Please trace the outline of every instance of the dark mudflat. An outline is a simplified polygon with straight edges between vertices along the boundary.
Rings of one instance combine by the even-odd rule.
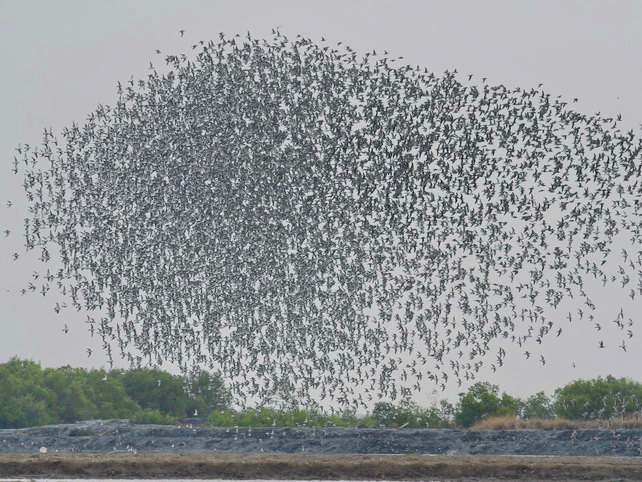
[[[389,455],[349,454],[339,455],[317,454],[150,454],[115,454],[89,453],[77,454],[0,454],[0,477],[95,478],[164,478],[267,479],[375,479],[401,480],[405,479],[490,480],[497,479],[526,480],[642,480],[642,458],[593,457],[548,457],[469,455]]]

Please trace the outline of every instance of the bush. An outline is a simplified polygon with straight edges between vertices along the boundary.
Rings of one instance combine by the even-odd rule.
[[[214,410],[221,410],[226,408],[230,400],[230,395],[219,376],[204,371],[193,374],[186,379],[158,369],[144,368],[139,368],[126,371],[114,369],[110,375],[122,381],[126,394],[144,409],[158,410],[160,413],[174,416],[178,418],[194,416],[196,412],[201,416],[206,417]]]
[[[219,375],[199,370],[186,378],[174,376],[164,371],[144,368],[131,370],[90,370],[68,366],[42,369],[39,363],[14,357],[5,363],[0,363],[0,428],[14,428],[61,423],[71,423],[82,420],[147,417],[145,410],[171,416],[166,420],[199,414],[206,417],[213,409],[223,410],[230,401],[230,395]],[[150,418],[150,423],[166,423]]]
[[[236,411],[228,408],[232,398],[219,375],[197,370],[185,379],[157,369],[142,368],[131,370],[89,370],[67,366],[42,369],[39,363],[14,357],[0,365],[0,428],[15,428],[96,419],[127,418],[137,423],[173,424],[180,418],[196,414],[206,418],[209,425],[220,426],[292,427],[296,426],[325,427],[329,426],[371,428],[379,427],[438,428],[451,426],[479,428],[555,429],[603,427],[642,428],[642,384],[628,379],[609,376],[592,380],[576,380],[556,390],[554,402],[541,391],[522,402],[504,393],[500,395],[498,386],[480,382],[475,384],[465,393],[459,393],[459,401],[455,407],[444,400],[427,408],[404,400],[397,405],[387,402],[376,403],[371,414],[358,418],[353,411],[328,415],[317,410],[298,408],[278,409],[267,406]],[[281,399],[287,396],[291,387],[285,386]],[[526,420],[515,420],[518,413]]]
[[[117,377],[109,374],[103,370],[88,370],[81,368],[73,368],[69,366],[65,366],[58,368],[48,368],[43,371],[44,379],[44,385],[56,394],[56,399],[51,408],[57,419],[66,423],[71,423],[81,420],[118,418],[129,418],[141,408],[126,394],[121,380]]]
[[[50,408],[56,401],[56,394],[45,386],[42,369],[39,364],[29,360],[23,360],[13,357],[6,363],[0,365],[0,428],[18,428],[58,423],[57,418]]]
[[[499,396],[499,388],[495,385],[490,384],[486,382],[479,382],[471,386],[468,392],[459,394],[460,398],[459,402],[455,410],[454,419],[457,425],[466,428],[471,426],[485,418],[500,416],[512,416],[513,418],[517,415],[518,407],[518,400],[505,393]]]
[[[618,379],[610,375],[604,378],[599,377],[592,380],[576,380],[556,390],[554,406],[555,412],[558,416],[578,420],[595,418],[606,419],[617,417],[623,418],[640,413],[642,406],[642,384],[626,378]]]
[[[536,394],[528,398],[522,405],[521,410],[521,414],[524,419],[549,419],[554,417],[554,412],[551,400],[542,390]]]
[[[261,407],[257,408],[250,408],[240,411],[233,410],[215,411],[210,414],[207,420],[207,425],[226,427],[236,426],[243,427],[251,426],[256,427],[293,427],[297,426],[316,427],[325,427],[329,426],[370,428],[378,426],[377,421],[371,417],[357,418],[353,413],[346,413],[334,415],[327,415],[314,410],[307,410],[299,408],[293,408],[289,410],[280,410],[270,407]]]
[[[175,416],[161,414],[159,410],[151,409],[146,409],[140,411],[135,414],[131,421],[136,424],[164,425],[174,425],[178,422]]]
[[[237,425],[236,418],[232,416],[234,411],[232,410],[227,410],[223,411],[219,410],[214,410],[208,417],[206,423],[208,425],[222,427],[231,427]]]
[[[449,421],[444,415],[443,410],[434,406],[423,408],[413,402],[407,401],[403,401],[396,406],[388,402],[378,402],[375,406],[371,415],[372,419],[376,422],[375,428],[381,425],[391,428],[405,427],[412,428],[437,428],[449,426]]]
[[[370,415],[366,415],[366,416],[358,418],[357,418],[355,427],[359,428],[375,428],[379,427],[379,423],[375,418]]]
[[[396,414],[396,407],[392,403],[388,402],[377,402],[375,405],[371,415],[380,425],[387,426],[391,425],[394,421]]]

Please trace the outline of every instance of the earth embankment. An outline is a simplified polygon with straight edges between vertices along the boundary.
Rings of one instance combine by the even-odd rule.
[[[81,453],[259,453],[346,454],[424,454],[467,455],[602,456],[636,457],[642,454],[642,429],[540,430],[462,430],[440,429],[365,429],[332,427],[326,428],[269,428],[141,425],[133,424],[125,420],[105,420],[18,429],[0,430],[0,453],[37,453],[41,447],[46,447],[48,452]]]

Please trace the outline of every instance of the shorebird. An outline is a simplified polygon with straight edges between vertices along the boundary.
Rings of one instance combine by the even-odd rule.
[[[510,362],[505,349],[512,342],[525,351],[533,341],[544,346],[549,332],[563,333],[546,312],[569,304],[567,319],[593,322],[596,306],[585,290],[585,279],[632,290],[641,280],[639,255],[613,249],[616,232],[640,240],[640,135],[619,131],[619,119],[574,112],[563,99],[541,90],[487,84],[462,85],[456,69],[438,74],[385,57],[370,49],[362,56],[346,45],[283,36],[277,28],[271,40],[220,34],[195,55],[167,55],[167,73],[157,73],[150,61],[147,77],[118,83],[118,99],[111,108],[100,104],[83,125],[74,123],[63,131],[66,148],[47,129],[41,146],[19,145],[12,172],[21,177],[29,213],[24,225],[25,246],[43,262],[51,262],[50,246],[57,246],[63,266],[23,287],[21,293],[47,293],[55,285],[76,310],[101,314],[88,321],[90,332],[121,346],[123,358],[138,366],[147,359],[174,362],[185,374],[193,364],[216,366],[236,380],[232,388],[239,397],[268,396],[284,386],[305,397],[317,392],[342,404],[361,403],[355,385],[394,398],[429,381],[440,387],[475,379],[485,363],[496,371]],[[624,330],[626,316],[621,310],[615,324]]]

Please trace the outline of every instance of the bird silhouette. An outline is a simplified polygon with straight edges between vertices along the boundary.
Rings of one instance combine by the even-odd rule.
[[[593,324],[596,304],[585,292],[585,279],[639,293],[641,255],[612,249],[618,232],[642,242],[640,136],[619,131],[616,119],[572,111],[565,100],[541,90],[487,84],[462,85],[455,70],[437,74],[370,50],[362,56],[348,46],[283,36],[276,28],[270,41],[241,35],[191,45],[190,54],[167,55],[165,74],[150,66],[146,78],[119,82],[114,106],[99,105],[83,125],[73,123],[57,138],[47,129],[41,145],[19,145],[12,169],[23,185],[29,214],[24,225],[25,248],[44,263],[53,263],[51,246],[57,246],[61,263],[23,288],[21,294],[59,290],[69,305],[88,314],[88,329],[102,337],[111,363],[111,342],[131,365],[169,361],[186,373],[194,364],[217,368],[234,382],[231,389],[241,400],[286,391],[304,399],[317,392],[345,405],[360,404],[357,386],[395,399],[430,382],[444,390],[448,384],[473,380],[490,358],[493,372],[509,364],[506,345],[516,343],[528,359],[533,345],[544,345],[550,332],[562,334],[560,310],[569,303],[567,321]],[[621,309],[614,324],[624,330],[627,318]]]

